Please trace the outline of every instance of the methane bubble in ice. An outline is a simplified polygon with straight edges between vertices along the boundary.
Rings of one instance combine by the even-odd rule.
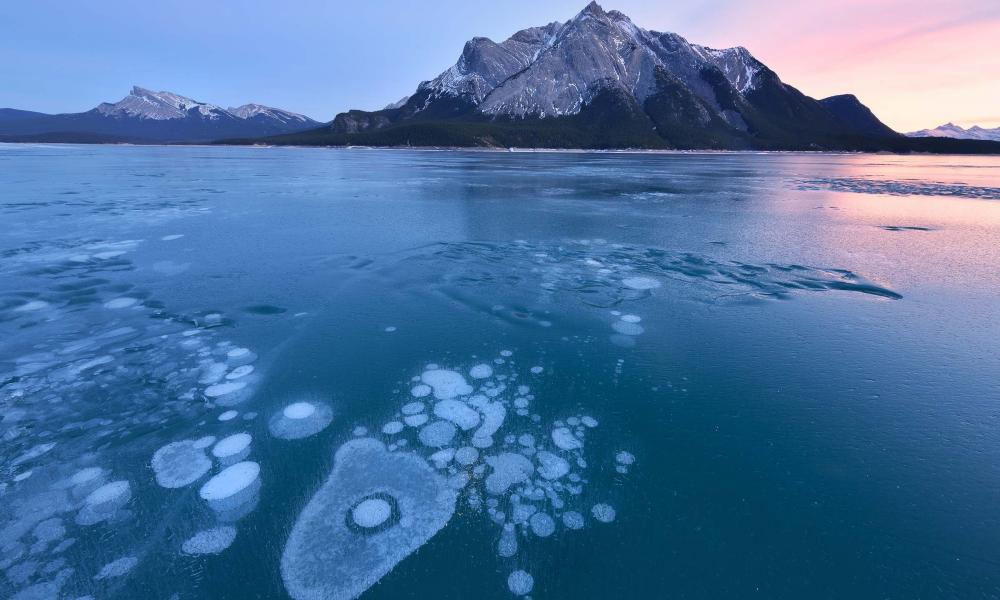
[[[461,374],[455,371],[439,369],[431,369],[424,372],[421,376],[422,382],[432,388],[435,397],[440,400],[450,399],[458,396],[471,394],[473,390]]]
[[[622,284],[629,288],[636,290],[649,290],[659,288],[661,284],[653,278],[641,276],[636,276],[623,279]]]
[[[215,510],[221,512],[236,509],[252,500],[260,487],[259,466],[256,462],[247,461],[234,464],[213,477],[200,488],[199,495]]]
[[[512,486],[528,480],[534,471],[534,467],[530,460],[520,454],[514,453],[501,453],[503,454],[486,458],[486,463],[493,469],[485,482],[486,488],[489,493],[495,495],[503,494]]]
[[[469,372],[470,377],[474,379],[485,379],[491,377],[493,374],[493,368],[487,364],[479,364],[472,367]]]
[[[226,525],[200,531],[184,542],[182,546],[182,553],[193,555],[218,554],[229,548],[236,538],[237,532],[234,527]]]
[[[358,597],[392,569],[398,563],[432,538],[450,519],[455,509],[456,493],[420,456],[412,453],[389,452],[380,442],[365,437],[347,442],[336,453],[332,472],[298,517],[284,549],[281,561],[281,573],[287,591],[294,600],[351,600]],[[384,502],[366,505],[359,516],[354,512],[368,499]],[[387,504],[390,516],[372,528],[362,526],[385,517]]]
[[[615,520],[616,512],[614,508],[607,504],[602,503],[592,506],[592,514],[597,521],[604,523],[610,523]]]
[[[104,520],[112,518],[118,509],[125,505],[131,499],[131,487],[127,480],[119,480],[105,484],[92,492],[84,499],[84,505],[77,515],[77,522],[82,525],[92,525]]]
[[[452,423],[445,421],[436,421],[423,427],[418,434],[419,439],[422,444],[428,447],[442,447],[448,445],[452,440],[456,433],[456,428]]]
[[[434,414],[440,418],[452,422],[463,430],[469,430],[479,425],[480,421],[480,414],[463,402],[456,400],[443,400],[435,404],[434,409]]]
[[[218,420],[223,422],[231,420],[238,416],[238,412],[234,410],[228,410],[218,415]]]
[[[564,526],[571,530],[575,530],[583,528],[585,523],[585,520],[582,514],[576,511],[568,511],[563,513],[562,518]]]
[[[137,558],[130,556],[126,556],[106,564],[102,568],[98,574],[94,576],[94,580],[101,580],[119,577],[125,575],[135,567],[138,562]]]
[[[553,534],[555,530],[555,523],[551,516],[545,513],[537,512],[530,517],[529,522],[532,531],[536,536],[543,537],[547,537]]]
[[[251,437],[249,433],[243,432],[225,437],[215,445],[212,450],[212,454],[224,465],[230,465],[242,461],[248,456],[250,451]]]
[[[152,457],[151,464],[157,483],[163,488],[178,488],[186,486],[196,481],[206,474],[212,466],[212,462],[201,448],[196,447],[193,440],[184,440],[167,444],[156,451]]]
[[[539,474],[544,478],[550,480],[555,480],[560,478],[567,474],[570,470],[570,466],[568,462],[561,457],[546,451],[541,451],[537,453],[536,458],[539,464],[538,469]]]
[[[510,574],[507,581],[508,587],[511,593],[517,596],[524,596],[531,593],[534,583],[533,577],[525,571],[521,570],[517,570]]]
[[[332,409],[326,404],[313,401],[301,401],[288,405],[282,410],[273,415],[269,422],[269,430],[273,436],[283,439],[299,439],[313,435],[323,430],[331,423],[333,416]]]
[[[400,433],[404,428],[404,423],[397,421],[391,421],[383,425],[382,432],[387,435],[394,435]]]
[[[372,529],[378,527],[390,519],[392,515],[393,508],[389,501],[378,497],[364,499],[353,508],[351,513],[354,523],[358,526],[365,529]]]
[[[612,328],[617,332],[623,335],[632,336],[636,336],[640,335],[644,332],[644,328],[637,323],[629,322],[622,320],[612,323]]]
[[[504,525],[498,544],[497,550],[497,554],[502,557],[508,558],[513,556],[517,553],[518,545],[516,531],[514,525],[509,523]]]
[[[582,448],[583,444],[577,439],[569,428],[563,427],[558,427],[552,430],[551,436],[554,444],[559,448],[563,450],[573,450]]]
[[[432,392],[432,388],[428,385],[424,384],[418,384],[411,389],[411,395],[414,397],[420,398],[428,396]]]
[[[123,297],[119,297],[105,303],[105,307],[111,309],[122,309],[131,307],[138,303],[137,298]]]

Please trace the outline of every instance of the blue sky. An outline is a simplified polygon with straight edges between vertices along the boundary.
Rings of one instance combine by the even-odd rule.
[[[570,18],[584,6],[584,0],[526,1],[439,0],[424,3],[390,0],[359,3],[285,0],[124,2],[117,0],[94,2],[33,0],[4,2],[0,7],[0,82],[0,106],[52,112],[76,112],[123,97],[133,84],[177,93],[225,106],[257,102],[297,111],[324,121],[349,108],[375,109],[412,92],[419,80],[431,78],[455,62],[466,40],[478,35],[500,40],[521,28]],[[780,0],[658,1],[618,0],[603,2],[604,8],[622,10],[642,27],[678,32],[692,41],[718,47],[744,45],[788,81],[814,97],[854,91],[891,125],[901,128],[932,126],[948,120],[1000,124],[995,98],[1000,97],[1000,77],[982,78],[981,73],[1000,72],[1000,49],[995,41],[1000,8],[995,0],[825,0],[798,4]],[[955,69],[956,62],[978,76],[978,82],[963,81]]]

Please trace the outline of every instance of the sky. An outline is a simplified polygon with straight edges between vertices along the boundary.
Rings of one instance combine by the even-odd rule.
[[[347,2],[340,0],[161,0],[157,2],[34,0],[0,2],[0,106],[50,112],[78,112],[125,96],[133,85],[173,92],[226,107],[255,102],[300,112],[324,121],[349,108],[376,109],[411,93],[420,81],[432,78],[456,62],[466,40],[479,35],[501,41],[519,29],[572,18],[587,0],[490,0],[379,1]],[[745,46],[784,80],[814,98],[853,92],[885,122],[901,132],[930,127],[951,121],[963,126],[1000,127],[1000,0],[606,0],[601,6],[622,11],[642,28],[679,33],[690,41],[713,47]]]

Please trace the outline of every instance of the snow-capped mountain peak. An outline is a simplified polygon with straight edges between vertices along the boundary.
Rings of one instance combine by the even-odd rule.
[[[1000,127],[992,129],[983,128],[975,125],[967,129],[953,123],[949,122],[932,129],[928,129],[907,133],[907,137],[946,137],[950,138],[995,141],[1000,141]]]
[[[212,119],[224,118],[230,116],[224,109],[211,104],[199,102],[183,96],[165,91],[156,92],[135,85],[129,94],[117,103],[103,103],[96,108],[98,112],[107,116],[126,117],[155,120],[181,119],[187,117],[192,109],[196,109],[198,114],[205,118]]]
[[[261,117],[275,120],[284,123],[305,123],[310,121],[309,118],[297,113],[253,103],[249,103],[238,107],[229,107],[228,112],[234,116],[241,119],[249,119],[257,117]]]

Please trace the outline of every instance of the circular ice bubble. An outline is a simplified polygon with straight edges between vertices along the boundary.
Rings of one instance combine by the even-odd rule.
[[[316,412],[316,406],[311,403],[302,401],[291,404],[285,407],[282,412],[283,412],[284,417],[295,420],[308,418]]]
[[[597,521],[604,523],[610,523],[614,521],[616,516],[616,511],[612,506],[602,503],[592,506],[592,514]]]
[[[620,320],[629,323],[637,323],[641,322],[642,318],[640,316],[632,314],[621,315]]]
[[[385,499],[378,497],[364,499],[352,509],[351,514],[354,524],[365,529],[372,529],[380,526],[391,518],[393,510],[392,505]]]
[[[428,447],[442,447],[448,445],[455,436],[457,430],[454,424],[447,421],[435,421],[423,427],[419,432],[418,437],[421,443]]]
[[[626,287],[636,290],[649,290],[661,287],[660,282],[653,278],[642,276],[636,276],[623,279],[622,282]]]
[[[73,475],[70,480],[73,485],[83,485],[91,482],[102,476],[104,470],[99,467],[89,467],[80,470]]]
[[[535,366],[531,367],[530,372],[533,374],[539,374],[543,373],[544,369],[543,367],[539,366]]]
[[[598,421],[592,417],[588,416],[584,416],[580,418],[582,424],[589,428],[593,428],[598,426]]]
[[[406,425],[412,427],[419,427],[425,424],[430,418],[425,414],[415,414],[413,415],[404,416],[403,420]]]
[[[251,374],[255,369],[254,365],[244,365],[237,367],[227,374],[226,375],[226,379],[232,380],[242,378]]]
[[[440,418],[452,422],[463,430],[469,430],[479,425],[480,421],[480,414],[475,410],[465,403],[458,400],[442,400],[435,404],[434,409],[434,414]]]
[[[138,303],[137,298],[121,297],[108,301],[104,306],[110,309],[121,309],[131,307]]]
[[[422,402],[416,401],[405,404],[401,409],[402,415],[412,415],[423,412],[425,409],[425,404]]]
[[[184,487],[198,480],[208,472],[212,465],[202,449],[196,448],[192,440],[184,440],[177,442],[172,442],[158,449],[152,457],[151,464],[156,481],[161,487],[173,489]]]
[[[204,393],[207,398],[216,398],[230,394],[241,390],[247,386],[246,382],[238,381],[233,381],[231,382],[222,383],[212,385],[206,388]]]
[[[387,435],[394,435],[400,433],[404,428],[404,424],[399,421],[391,421],[382,426],[382,432]]]
[[[432,369],[424,372],[421,376],[422,382],[430,386],[433,390],[434,396],[440,400],[450,399],[459,396],[471,394],[473,389],[466,381],[462,375],[455,371],[440,369]]]
[[[423,458],[413,453],[390,452],[378,441],[369,438],[350,440],[336,452],[333,471],[299,515],[281,557],[281,575],[288,594],[295,600],[347,600],[358,598],[404,559],[427,542],[448,523],[454,512],[457,493]],[[355,523],[352,509],[368,498],[379,498],[396,506],[393,511],[400,519],[391,518],[370,531]],[[374,517],[384,513],[384,507],[374,507]]]
[[[196,555],[213,554],[218,554],[225,550],[232,544],[236,537],[237,533],[236,527],[228,526],[221,526],[200,531],[184,542],[182,546],[182,551],[186,554]]]
[[[456,450],[455,456],[455,460],[459,465],[467,466],[474,463],[478,460],[479,454],[478,450],[473,447],[465,446]]]
[[[505,493],[511,486],[529,480],[534,471],[534,466],[529,459],[520,454],[514,453],[502,453],[496,456],[488,457],[484,460],[492,468],[492,472],[486,477],[485,484],[487,492],[493,495],[500,495]]]
[[[208,503],[210,507],[217,511],[227,511],[237,508],[252,499],[260,487],[260,468],[258,463],[250,461],[235,463],[213,477],[200,488],[199,496]]]
[[[555,480],[560,478],[567,474],[570,470],[570,466],[568,462],[561,457],[546,451],[541,451],[536,454],[536,459],[539,465],[537,469],[540,475],[547,480]]]
[[[204,436],[195,440],[192,444],[194,448],[201,449],[207,448],[215,443],[217,437],[209,435],[210,436]]]
[[[232,410],[227,410],[219,415],[218,418],[219,421],[228,421],[233,419],[238,415],[238,411]]]
[[[547,537],[553,534],[555,530],[555,523],[551,516],[542,512],[537,512],[530,517],[529,522],[532,532],[539,537]]]
[[[551,436],[555,445],[562,450],[575,450],[583,447],[583,443],[579,439],[575,437],[571,430],[565,427],[558,427],[552,430]]]
[[[425,397],[429,395],[432,391],[432,389],[429,385],[423,384],[418,384],[411,389],[411,395],[418,398]]]
[[[632,322],[628,322],[621,320],[612,324],[612,328],[617,332],[623,335],[636,336],[644,333],[644,328],[637,323]]]
[[[616,454],[616,462],[622,465],[630,465],[634,464],[635,460],[635,456],[627,451],[621,451]]]
[[[229,365],[234,367],[253,363],[257,358],[256,354],[247,348],[241,347],[229,350],[226,355],[226,358]]]
[[[24,312],[35,311],[43,309],[49,306],[49,303],[44,301],[38,300],[32,300],[34,301],[29,301],[19,306],[14,309],[15,312]]]
[[[102,568],[98,574],[94,576],[94,580],[101,580],[123,576],[133,569],[138,562],[138,558],[131,556],[126,556],[106,564]]]
[[[521,570],[516,570],[510,574],[507,581],[508,587],[511,593],[517,596],[524,596],[531,593],[534,583],[533,577],[525,571]]]
[[[583,528],[585,524],[585,519],[581,513],[574,511],[568,511],[562,514],[562,519],[563,523],[568,529],[575,530]]]
[[[491,377],[493,374],[493,370],[491,366],[487,364],[479,364],[472,367],[469,372],[470,377],[474,379],[485,379]]]
[[[227,437],[219,441],[212,449],[212,454],[223,464],[231,464],[241,461],[249,455],[252,438],[249,433],[241,432]]]
[[[269,430],[272,435],[281,439],[299,439],[311,436],[323,430],[332,422],[333,416],[332,409],[324,403],[316,402],[296,402],[275,413],[269,421]]]

